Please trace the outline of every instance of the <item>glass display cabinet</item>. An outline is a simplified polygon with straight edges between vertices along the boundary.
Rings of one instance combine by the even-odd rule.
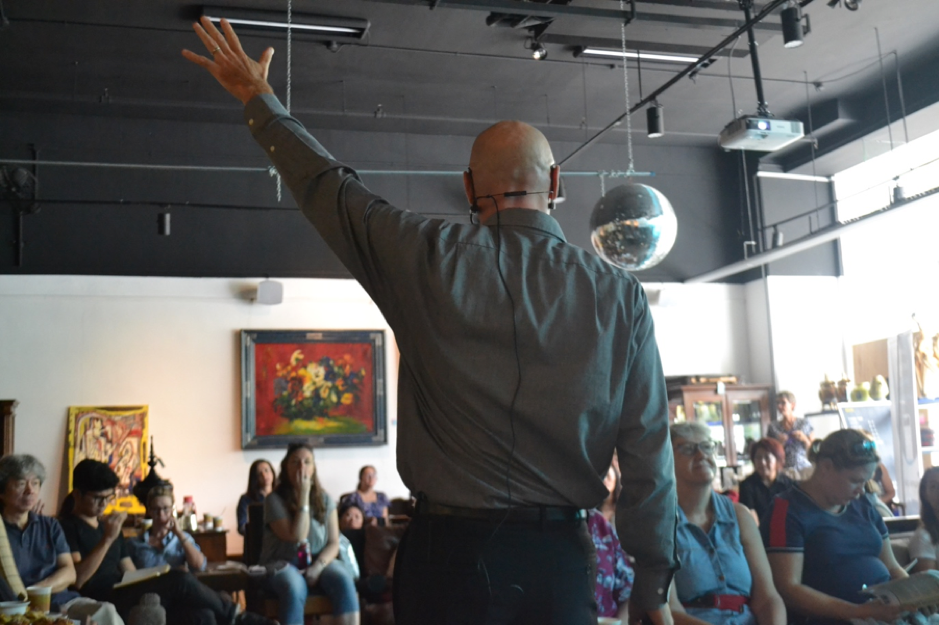
[[[739,385],[707,384],[683,386],[669,390],[670,415],[673,422],[691,420],[705,423],[711,431],[711,437],[717,443],[716,458],[718,466],[738,466],[749,462],[748,449],[750,443],[761,439],[772,417],[770,400],[773,391],[770,385]]]

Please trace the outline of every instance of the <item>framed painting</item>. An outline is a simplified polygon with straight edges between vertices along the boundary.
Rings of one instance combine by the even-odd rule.
[[[339,331],[285,330],[242,330],[241,335],[242,357],[242,448],[285,447],[293,442],[304,441],[319,447],[380,445],[387,442],[384,360],[385,335],[382,330]]]
[[[117,407],[70,407],[68,419],[68,456],[69,466],[68,477],[69,491],[73,488],[72,479],[73,469],[81,460],[92,459],[108,464],[119,477],[115,501],[107,507],[106,512],[117,510],[142,515],[146,509],[132,494],[133,487],[144,478],[146,469],[146,444],[148,432],[148,406],[121,406]]]

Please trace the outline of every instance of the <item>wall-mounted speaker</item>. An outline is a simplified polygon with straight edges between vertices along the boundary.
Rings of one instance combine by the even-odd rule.
[[[272,280],[264,280],[258,284],[256,299],[257,303],[268,305],[276,305],[283,303],[283,283]]]

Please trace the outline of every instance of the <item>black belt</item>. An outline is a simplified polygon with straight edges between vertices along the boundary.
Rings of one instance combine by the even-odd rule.
[[[502,522],[509,523],[532,523],[571,522],[585,520],[587,515],[585,510],[572,507],[554,506],[525,506],[506,508],[469,508],[445,505],[419,499],[417,503],[415,512],[416,516],[450,516],[496,523]]]

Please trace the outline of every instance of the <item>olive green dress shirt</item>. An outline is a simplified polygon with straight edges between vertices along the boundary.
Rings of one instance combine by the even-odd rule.
[[[398,209],[368,190],[351,168],[335,160],[271,95],[261,95],[249,101],[244,114],[252,133],[273,162],[307,218],[379,308],[394,332],[399,350],[397,461],[400,476],[413,493],[422,492],[435,503],[474,508],[545,505],[593,508],[608,495],[603,481],[616,446],[624,482],[615,518],[622,545],[638,564],[634,597],[644,608],[662,604],[675,561],[676,499],[665,384],[648,303],[640,283],[632,275],[567,242],[555,218],[531,209],[504,210],[485,225],[458,224]]]

